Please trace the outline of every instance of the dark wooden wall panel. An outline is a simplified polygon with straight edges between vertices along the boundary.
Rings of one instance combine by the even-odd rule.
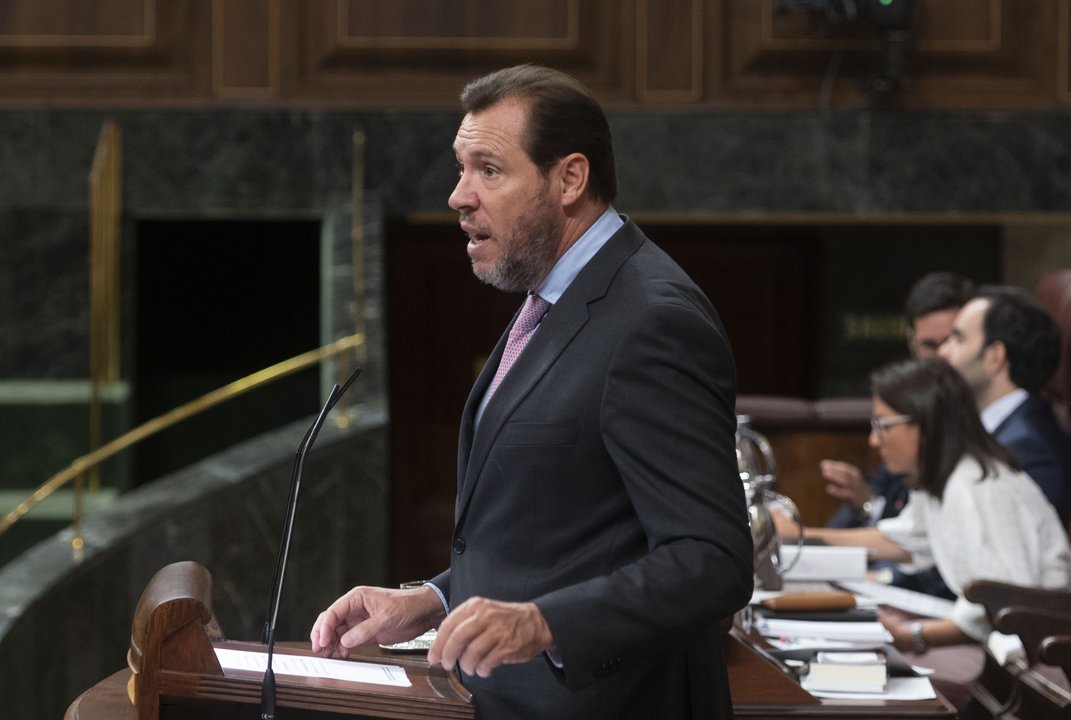
[[[271,98],[279,95],[280,77],[281,8],[279,0],[226,0],[213,2],[213,89],[216,96],[223,98]]]
[[[4,40],[26,46],[39,45],[86,45],[128,44],[147,47],[152,41],[155,3],[145,0],[103,0],[91,3],[72,3],[65,0],[39,0],[31,3],[6,2],[0,11]]]
[[[208,0],[161,2],[157,0],[100,0],[90,3],[73,0],[6,0],[0,4],[0,101],[11,102],[84,105],[88,103],[105,105],[130,98],[178,101],[210,94],[210,24]]]
[[[469,78],[497,67],[523,62],[544,63],[577,75],[611,108],[654,107],[666,109],[864,107],[876,102],[866,86],[882,47],[882,34],[867,22],[837,23],[821,12],[778,11],[778,0],[399,0],[96,0],[5,0],[0,5],[0,100],[5,104],[131,105],[250,103],[368,109],[453,109],[458,88]],[[908,84],[881,104],[907,108],[1055,108],[1071,103],[1070,17],[1067,0],[916,0]]]
[[[615,4],[607,0],[518,0],[508,3],[487,0],[447,3],[430,0],[399,0],[388,4],[367,0],[322,0],[293,7],[295,23],[304,36],[294,39],[295,51],[286,89],[293,97],[330,103],[359,104],[369,107],[456,107],[457,91],[467,79],[498,67],[525,62],[545,63],[575,74],[589,84],[612,92],[621,38],[610,30],[615,27]]]
[[[897,105],[908,107],[1046,107],[1064,101],[1056,92],[1057,50],[1061,37],[1066,38],[1067,25],[1057,26],[1057,0],[918,0],[912,31],[909,86],[892,98]],[[722,30],[727,61],[724,76],[724,96],[708,98],[720,104],[807,106],[826,99],[833,106],[861,106],[868,101],[865,83],[875,67],[884,36],[868,23],[836,24],[820,14],[799,12],[777,13],[773,1],[725,0]]]
[[[637,43],[636,47],[637,97],[643,101],[697,102],[702,99],[704,39],[703,0],[637,0]]]
[[[1057,60],[1057,90],[1059,101],[1065,104],[1071,103],[1071,8],[1067,2],[1060,2],[1058,6],[1058,14],[1056,26],[1056,48],[1055,53]]]

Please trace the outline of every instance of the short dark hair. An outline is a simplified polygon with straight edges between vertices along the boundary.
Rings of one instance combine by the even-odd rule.
[[[974,283],[969,279],[953,272],[938,271],[926,274],[912,285],[905,299],[904,314],[909,324],[913,325],[918,318],[940,311],[952,309],[957,310],[965,304],[975,293]]]
[[[982,286],[976,296],[990,301],[983,321],[984,347],[999,341],[1004,345],[1009,364],[1010,378],[1014,384],[1032,394],[1041,392],[1052,377],[1058,365],[1060,356],[1060,337],[1058,328],[1050,315],[1026,290],[1013,286]]]
[[[897,362],[876,370],[871,377],[873,395],[898,412],[910,416],[919,429],[919,441],[917,486],[937,498],[941,498],[948,479],[958,463],[966,455],[973,457],[983,469],[985,476],[995,472],[995,463],[1000,462],[1016,470],[1014,458],[983,427],[974,397],[964,378],[944,360],[935,357]]]
[[[549,68],[533,65],[519,65],[494,72],[471,81],[463,89],[460,95],[461,108],[467,113],[479,112],[509,98],[518,98],[528,102],[527,125],[524,136],[524,148],[531,160],[545,173],[559,159],[574,152],[582,153],[589,161],[589,191],[595,199],[611,203],[617,195],[617,180],[612,139],[607,119],[599,103],[584,85],[569,75]]]

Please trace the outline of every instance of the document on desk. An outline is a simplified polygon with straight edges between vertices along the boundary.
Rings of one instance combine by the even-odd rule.
[[[885,691],[878,693],[851,693],[813,690],[808,689],[805,682],[801,685],[816,697],[831,699],[858,700],[921,700],[936,699],[936,694],[928,677],[889,677]]]
[[[867,580],[860,581],[837,581],[836,585],[857,595],[866,597],[879,604],[891,606],[921,616],[937,618],[945,618],[951,616],[954,605],[953,601],[898,587]]]
[[[408,687],[412,684],[403,668],[399,666],[297,655],[273,654],[272,667],[276,674],[303,677],[316,677],[371,684]],[[215,647],[217,658],[224,669],[246,670],[264,673],[267,667],[267,652],[242,651]]]
[[[778,638],[807,638],[870,644],[891,642],[892,637],[882,624],[876,621],[851,622],[788,620],[760,617],[755,620],[755,627],[763,636]]]

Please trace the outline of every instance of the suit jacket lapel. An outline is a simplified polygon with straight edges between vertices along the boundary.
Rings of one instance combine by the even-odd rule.
[[[476,410],[501,356],[508,330],[503,335],[480,375],[468,399],[464,413],[459,446],[459,489],[455,520],[459,525],[489,453],[500,431],[518,405],[553,364],[589,318],[588,305],[604,296],[614,276],[624,261],[646,240],[635,224],[627,222],[604,246],[580,272],[558,302],[553,305],[522,354],[487,405],[478,427],[473,427]]]

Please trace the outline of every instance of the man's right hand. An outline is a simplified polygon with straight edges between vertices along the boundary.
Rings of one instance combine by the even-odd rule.
[[[826,491],[832,496],[851,505],[858,511],[862,511],[865,503],[874,499],[874,494],[859,468],[848,463],[828,459],[820,461],[820,472],[827,481]]]
[[[359,586],[350,590],[319,615],[310,634],[312,651],[328,658],[335,653],[345,659],[351,648],[372,641],[384,644],[391,644],[412,639],[438,624],[445,616],[445,611],[436,593],[429,587],[399,589]]]

